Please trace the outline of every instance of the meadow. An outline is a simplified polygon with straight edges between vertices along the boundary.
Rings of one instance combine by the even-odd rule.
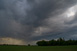
[[[4,46],[0,46],[0,51],[77,51],[77,46],[8,46],[2,45]]]

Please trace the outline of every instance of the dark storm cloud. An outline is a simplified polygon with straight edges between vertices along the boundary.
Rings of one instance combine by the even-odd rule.
[[[77,24],[74,22],[75,20],[74,18],[72,21],[66,19],[68,18],[64,18],[65,14],[65,11],[76,4],[77,2],[76,0],[0,0],[0,35],[1,39],[3,37],[9,37],[19,39],[25,40],[26,42],[29,41],[33,41],[43,39],[48,39],[53,38],[64,37],[62,36],[66,37],[68,36],[64,36],[65,34],[68,35],[72,35],[72,33],[67,34],[67,32],[69,32],[75,29],[73,27]],[[71,25],[70,22],[72,23]],[[69,22],[67,21],[71,21]],[[76,16],[75,17],[76,19]],[[70,31],[67,31],[68,30]]]
[[[3,9],[4,9],[4,5],[2,1],[3,0],[0,0],[0,10]],[[3,5],[2,6],[2,4],[3,4]]]

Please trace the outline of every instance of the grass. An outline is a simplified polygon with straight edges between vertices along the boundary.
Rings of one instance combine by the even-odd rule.
[[[77,46],[0,46],[0,51],[77,51]]]

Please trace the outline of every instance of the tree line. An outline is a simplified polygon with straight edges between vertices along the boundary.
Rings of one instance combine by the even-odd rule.
[[[60,46],[73,45],[77,45],[77,40],[73,40],[69,39],[70,40],[65,40],[64,38],[60,38],[56,40],[53,39],[48,41],[42,40],[35,43],[39,46]]]

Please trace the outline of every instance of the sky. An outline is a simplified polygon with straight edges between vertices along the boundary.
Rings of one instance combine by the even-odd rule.
[[[7,44],[22,45],[32,44],[33,46],[37,41],[42,40],[47,40],[56,39],[61,37],[67,40],[68,39],[73,39],[77,40],[77,0],[0,0],[0,44]]]

